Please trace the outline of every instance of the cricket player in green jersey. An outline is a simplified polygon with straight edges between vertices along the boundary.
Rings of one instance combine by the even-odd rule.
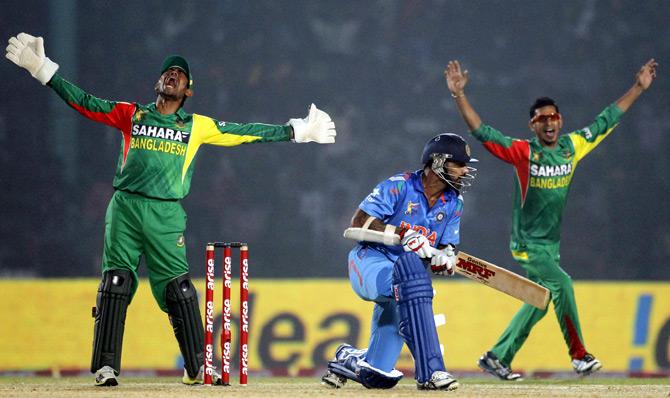
[[[464,89],[468,81],[468,72],[462,70],[458,61],[450,61],[445,71],[446,82],[460,112],[472,134],[490,153],[513,166],[515,171],[513,222],[510,246],[513,258],[526,270],[529,278],[550,290],[555,311],[575,372],[580,375],[587,375],[601,368],[601,362],[586,350],[580,326],[571,277],[559,266],[559,254],[561,218],[574,172],[579,162],[605,138],[609,135],[618,124],[621,117],[645,90],[649,88],[655,78],[657,63],[651,58],[637,73],[635,83],[623,96],[603,110],[590,125],[565,135],[559,135],[563,120],[556,103],[549,97],[538,98],[530,109],[529,129],[537,136],[531,139],[514,139],[483,123],[465,95]],[[521,376],[510,369],[514,356],[522,346],[534,326],[548,311],[524,304],[491,350],[482,355],[478,362],[479,367],[503,380],[518,380]]]
[[[90,95],[57,74],[58,65],[45,56],[43,38],[21,33],[9,39],[5,57],[23,68],[44,85],[48,85],[71,107],[87,118],[114,127],[121,132],[121,148],[113,184],[115,191],[107,209],[102,260],[102,280],[99,286],[94,314],[95,320],[91,372],[96,372],[95,385],[115,387],[121,367],[122,342],[127,308],[137,288],[140,256],[144,256],[153,295],[161,309],[167,313],[185,363],[183,384],[202,384],[204,376],[204,331],[196,291],[191,281],[186,257],[184,236],[186,216],[180,202],[189,192],[195,156],[201,145],[235,146],[242,144],[286,141],[301,142],[334,143],[336,134],[335,127],[329,115],[312,105],[306,118],[289,120],[286,125],[242,124],[220,121],[203,115],[186,113],[182,107],[187,98],[192,96],[193,81],[189,65],[183,57],[176,55],[166,57],[155,85],[157,97],[154,103],[144,104],[103,100]],[[220,383],[219,375],[213,374],[214,382]]]

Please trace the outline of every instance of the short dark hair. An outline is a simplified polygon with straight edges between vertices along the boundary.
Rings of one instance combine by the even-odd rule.
[[[536,99],[534,103],[530,108],[530,110],[529,115],[531,119],[535,116],[535,110],[542,107],[547,106],[554,106],[558,114],[559,113],[560,113],[559,109],[557,105],[553,99],[548,97],[541,97]]]

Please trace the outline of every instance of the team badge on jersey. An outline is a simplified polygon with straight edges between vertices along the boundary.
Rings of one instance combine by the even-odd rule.
[[[420,204],[418,203],[414,203],[411,201],[410,200],[407,204],[407,206],[405,212],[406,215],[411,215],[419,208]]]
[[[536,152],[534,154],[533,152],[532,160],[536,162],[540,160],[541,156],[541,154]]]
[[[177,247],[184,247],[185,243],[185,240],[184,235],[180,235],[178,238],[177,243]]]
[[[439,212],[436,216],[435,218],[436,222],[440,223],[441,222],[443,221],[445,217],[445,213],[443,212]]]
[[[135,122],[139,122],[142,119],[143,115],[145,112],[141,110],[137,110],[135,114],[134,119]]]

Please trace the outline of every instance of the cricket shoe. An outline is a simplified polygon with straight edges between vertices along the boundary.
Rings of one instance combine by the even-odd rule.
[[[184,368],[184,374],[182,378],[182,383],[188,385],[197,385],[204,384],[204,365],[201,365],[198,373],[195,378],[191,378],[187,372]],[[224,385],[220,374],[213,369],[212,378],[212,385]]]
[[[104,366],[97,370],[95,374],[95,386],[117,386],[118,382],[116,378],[116,371],[112,367],[108,366]]]
[[[576,373],[581,376],[586,376],[599,370],[602,366],[601,362],[597,359],[590,353],[586,353],[582,359],[572,359],[572,365]]]
[[[322,384],[329,387],[338,389],[343,387],[346,384],[347,380],[346,378],[335,373],[329,370],[322,376],[321,380]]]
[[[488,351],[482,355],[478,361],[478,366],[483,370],[503,380],[508,381],[521,381],[522,379],[521,374],[513,372],[510,368],[502,364],[497,357],[497,356],[490,351]]]
[[[456,390],[459,386],[459,384],[455,378],[449,373],[445,371],[434,371],[429,381],[422,383],[417,382],[417,388],[420,390],[444,390],[449,391]]]

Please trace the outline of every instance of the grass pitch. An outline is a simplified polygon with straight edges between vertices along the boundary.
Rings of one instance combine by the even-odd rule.
[[[540,396],[557,397],[670,397],[670,379],[589,378],[581,379],[526,380],[519,382],[504,382],[489,378],[464,378],[460,380],[460,389],[450,392],[423,392],[417,390],[412,380],[404,380],[392,390],[368,390],[354,383],[349,383],[342,389],[332,389],[321,385],[318,378],[286,378],[264,377],[250,378],[250,384],[246,387],[235,385],[228,387],[185,386],[181,384],[179,379],[163,377],[149,378],[130,377],[119,379],[120,385],[116,387],[93,387],[93,376],[53,378],[43,377],[0,377],[0,397],[111,397],[134,398],[173,397],[276,397],[280,398],[321,397],[413,397],[425,395],[440,395],[447,394],[453,397],[536,397]]]

